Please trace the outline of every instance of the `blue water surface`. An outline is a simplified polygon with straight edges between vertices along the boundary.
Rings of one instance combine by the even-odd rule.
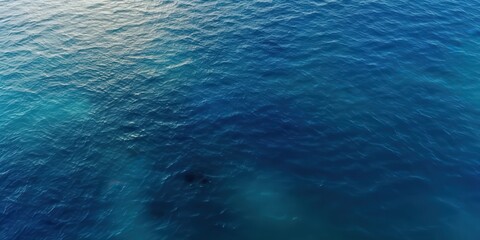
[[[476,0],[322,0],[165,0],[0,0],[0,239],[137,240],[251,240],[380,240],[389,239],[480,240],[480,1]]]

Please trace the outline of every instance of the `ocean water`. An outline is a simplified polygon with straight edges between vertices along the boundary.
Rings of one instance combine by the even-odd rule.
[[[0,239],[137,240],[269,240],[377,240],[390,239],[479,240],[480,234],[480,1],[476,0],[357,0],[246,0],[166,0],[0,0]]]

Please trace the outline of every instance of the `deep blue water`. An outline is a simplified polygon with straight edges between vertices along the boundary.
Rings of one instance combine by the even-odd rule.
[[[423,0],[419,1],[329,0],[249,0],[192,0],[76,0],[0,0],[0,239],[137,240],[211,240],[338,240],[389,239],[480,240],[480,0]]]

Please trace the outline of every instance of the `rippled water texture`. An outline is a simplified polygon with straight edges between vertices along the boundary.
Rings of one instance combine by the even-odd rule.
[[[431,239],[479,240],[480,234],[480,2],[476,0],[383,1],[315,0],[188,1],[132,0],[0,0],[0,239],[184,240],[292,240]]]

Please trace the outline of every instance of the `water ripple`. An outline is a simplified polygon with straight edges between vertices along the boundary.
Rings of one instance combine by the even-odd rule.
[[[54,1],[0,0],[0,170],[0,239],[297,239],[478,239],[480,215],[478,187],[480,183],[480,107],[479,102],[480,10],[478,1],[301,1],[196,1],[106,0]]]

